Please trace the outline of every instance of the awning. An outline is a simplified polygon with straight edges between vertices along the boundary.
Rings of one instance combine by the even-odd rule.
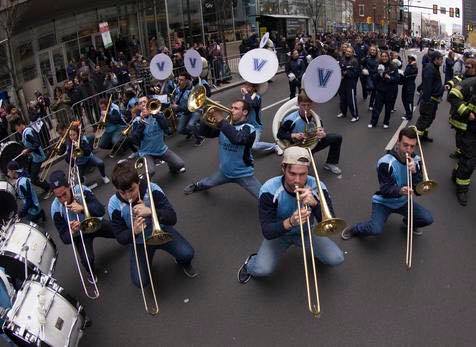
[[[310,17],[302,15],[293,15],[275,14],[261,14],[258,16],[267,17],[277,18],[294,19],[310,19]]]

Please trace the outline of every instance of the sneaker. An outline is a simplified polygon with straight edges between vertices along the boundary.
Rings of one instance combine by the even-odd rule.
[[[92,274],[88,272],[87,275],[87,281],[91,284],[97,283],[98,281],[97,275],[95,274],[93,274],[94,278],[90,275]]]
[[[395,113],[396,111],[396,109],[392,109],[391,112],[391,113]]]
[[[368,124],[368,128],[373,128],[373,125],[372,124]]]
[[[389,127],[389,125],[385,124],[383,126],[384,129],[388,129]]]
[[[110,179],[106,176],[104,177],[102,177],[102,179],[104,183],[105,184],[106,184],[110,183]]]
[[[205,139],[205,137],[199,137],[201,138],[197,138],[194,144],[195,147],[199,147],[200,146],[204,143]]]
[[[183,167],[179,169],[178,172],[179,173],[185,173],[186,172],[186,168],[184,167]]]
[[[280,146],[276,145],[275,150],[275,151],[278,156],[282,156],[284,151],[283,150]]]
[[[406,116],[402,116],[401,119],[405,121],[405,120],[409,121],[408,120]]]
[[[339,113],[337,116],[337,118],[342,118],[346,117],[343,113]]]
[[[53,195],[53,191],[52,190],[48,190],[50,191],[44,192],[43,196],[43,200],[47,200]]]
[[[422,236],[424,232],[419,229],[414,227],[413,230],[413,235],[418,236]],[[401,229],[402,229],[402,232],[406,233],[407,229],[407,226],[405,222],[404,222]]]
[[[189,140],[192,136],[194,134],[190,133],[185,136],[186,140]]]
[[[238,271],[237,276],[238,281],[242,284],[246,284],[251,278],[251,276],[248,272],[247,269],[247,265],[252,257],[256,255],[256,253],[253,253],[245,260],[244,264],[240,267]]]
[[[185,275],[190,278],[194,278],[198,276],[198,273],[194,268],[191,263],[187,264],[181,264],[182,269]]]
[[[137,154],[138,153],[134,153],[130,154],[127,158],[129,159],[133,159],[136,158]]]
[[[351,122],[356,122],[361,118],[358,117],[352,117]]]
[[[325,169],[332,172],[334,174],[338,175],[342,173],[341,169],[336,165],[334,164],[325,163],[323,167]]]
[[[458,192],[456,193],[457,199],[460,205],[463,206],[467,206],[468,199],[467,198],[467,192],[465,192],[461,191],[463,192]]]
[[[184,194],[188,195],[193,193],[197,191],[198,191],[198,187],[196,183],[192,183],[184,188]]]
[[[352,226],[345,227],[341,234],[341,238],[344,240],[348,240],[354,237],[354,230]]]
[[[373,111],[373,107],[371,105],[368,109],[369,111]]]
[[[165,161],[161,160],[159,160],[155,162],[155,166],[160,166],[165,164]]]

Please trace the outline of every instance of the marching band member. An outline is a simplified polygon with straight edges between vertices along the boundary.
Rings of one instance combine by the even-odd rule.
[[[337,165],[339,161],[342,136],[338,134],[327,134],[322,127],[320,128],[316,128],[315,120],[311,113],[312,101],[303,90],[298,97],[298,103],[299,109],[285,117],[281,123],[280,127],[277,134],[278,139],[289,142],[291,144],[298,145],[309,136],[317,136],[318,142],[312,152],[315,153],[324,149],[330,147],[327,159],[323,168],[337,175],[343,173]],[[305,132],[307,124],[313,124],[317,134],[309,134]]]
[[[317,184],[315,177],[307,176],[311,160],[308,152],[305,148],[290,146],[284,152],[281,169],[283,174],[272,178],[263,184],[259,197],[259,217],[264,238],[257,254],[250,255],[238,271],[238,279],[240,283],[247,283],[251,277],[259,277],[270,276],[276,268],[280,259],[286,250],[293,245],[302,248],[299,224],[305,224],[308,217],[319,222],[321,221],[321,206],[316,192]],[[317,257],[323,263],[334,266],[341,264],[344,260],[343,252],[330,238],[313,235],[312,240]],[[333,212],[331,198],[325,185],[321,182],[325,197],[332,214]],[[310,209],[306,207],[301,209],[301,221],[297,209],[296,190],[299,191],[302,206],[307,205]]]
[[[467,206],[467,195],[471,181],[471,176],[474,170],[476,163],[476,92],[476,77],[465,78],[465,80],[449,91],[448,100],[451,105],[451,116],[450,121],[457,129],[459,138],[458,140],[461,152],[456,168],[453,171],[452,178],[457,187],[456,194],[459,203],[463,206]],[[474,69],[472,65],[468,64],[466,69]]]
[[[9,178],[15,181],[15,189],[19,198],[23,201],[23,206],[18,215],[21,218],[26,217],[27,220],[37,223],[41,219],[44,223],[46,220],[46,216],[44,211],[40,205],[35,189],[33,189],[32,185],[27,173],[24,171],[16,161],[10,161],[7,165],[7,174]]]
[[[417,128],[422,141],[433,142],[433,139],[428,136],[428,129],[435,118],[440,100],[444,92],[444,88],[442,83],[441,76],[439,69],[443,62],[443,57],[441,53],[435,50],[430,56],[431,62],[424,66],[422,76],[422,92],[419,111],[420,111],[420,115],[416,123]]]
[[[250,112],[248,118],[249,123],[254,126],[255,130],[255,140],[252,148],[254,151],[268,153],[274,151],[279,155],[282,155],[283,151],[277,144],[260,141],[261,136],[263,131],[262,116],[261,103],[262,105],[262,98],[257,89],[257,85],[253,84],[247,81],[241,88],[241,93],[244,101],[246,101],[250,107]]]
[[[370,123],[368,124],[368,128],[372,128],[376,127],[382,110],[385,106],[385,113],[383,123],[384,129],[389,128],[389,123],[394,102],[395,88],[398,92],[398,87],[399,75],[397,67],[390,60],[389,53],[385,51],[380,53],[380,63],[378,66],[378,72],[375,81],[376,94]]]
[[[356,92],[358,79],[360,74],[360,64],[354,56],[354,50],[350,45],[345,49],[343,57],[342,57],[339,62],[342,74],[342,78],[339,90],[340,102],[340,112],[336,117],[341,118],[346,117],[347,113],[348,108],[352,116],[351,122],[357,122],[359,118]]]
[[[374,44],[368,49],[368,54],[364,61],[362,65],[363,67],[363,73],[368,73],[366,88],[370,93],[369,107],[368,108],[371,112],[374,106],[376,93],[376,82],[378,74],[379,57],[377,48]]]
[[[120,244],[128,246],[129,252],[131,281],[135,286],[140,287],[139,275],[137,269],[134,252],[132,231],[136,234],[136,243],[141,245],[144,241],[141,234],[143,228],[145,228],[145,234],[150,237],[152,223],[151,219],[150,198],[146,182],[140,180],[132,160],[122,160],[113,168],[112,182],[117,191],[109,200],[108,213],[116,239]],[[163,191],[157,184],[151,183],[152,193],[158,218],[163,229],[172,236],[173,240],[161,245],[147,245],[149,261],[151,265],[155,252],[160,249],[172,255],[188,277],[192,278],[198,275],[191,263],[194,256],[194,250],[188,241],[173,227],[177,222],[176,212]],[[146,274],[147,264],[143,247],[137,247],[138,257],[142,280],[146,287],[149,283],[149,278]],[[131,225],[131,214],[129,202],[133,205],[133,212],[134,226]]]
[[[101,220],[101,228],[97,231],[93,233],[83,234],[87,255],[84,254],[84,250],[81,243],[81,236],[79,238],[80,222],[84,220],[84,207],[81,198],[79,185],[75,185],[70,187],[66,176],[63,171],[58,170],[50,174],[49,182],[55,196],[51,206],[51,217],[53,220],[60,237],[64,244],[72,244],[70,232],[70,228],[73,235],[73,242],[79,254],[81,262],[88,275],[88,282],[92,284],[97,281],[96,270],[94,264],[95,257],[94,254],[93,242],[96,237],[109,238],[114,238],[110,223],[104,219]],[[105,208],[97,199],[91,190],[87,187],[83,187],[84,195],[88,209],[92,217],[96,217],[101,218],[105,213]],[[92,270],[95,275],[94,279],[92,278],[88,268],[88,258]],[[68,227],[66,213],[68,213],[70,221],[70,225]]]
[[[47,182],[39,180],[39,175],[42,163],[47,159],[44,151],[40,144],[40,140],[36,131],[32,128],[26,125],[25,121],[20,118],[14,120],[15,131],[22,136],[22,142],[25,148],[22,152],[22,155],[31,155],[29,173],[33,184],[43,189],[44,193],[43,198],[48,199],[51,195],[51,191]]]
[[[405,69],[403,79],[403,84],[401,97],[405,110],[405,115],[401,119],[411,121],[413,113],[414,97],[416,88],[415,81],[418,74],[418,70],[417,63],[415,55],[409,54],[408,57],[408,63]]]
[[[101,175],[104,184],[108,184],[110,181],[105,172],[105,168],[104,161],[96,156],[92,151],[92,144],[86,136],[82,135],[80,137],[80,130],[78,126],[72,126],[69,131],[69,141],[67,141],[66,150],[66,155],[65,160],[73,165],[77,165],[81,178],[83,178],[85,173],[88,168],[93,166],[97,167]],[[72,162],[71,157],[73,148],[77,148],[79,147],[82,151],[84,155],[74,158],[74,163]],[[79,146],[77,145],[79,140]]]
[[[106,120],[105,131],[100,140],[99,144],[99,148],[104,149],[110,149],[117,144],[122,140],[122,136],[121,131],[126,127],[126,123],[120,110],[119,106],[112,102],[111,102],[108,115]],[[99,104],[102,116],[103,116],[106,111],[108,103],[108,99],[103,98],[99,100]]]
[[[200,145],[203,143],[203,139],[198,136],[197,132],[194,132],[197,123],[200,119],[200,112],[190,112],[188,109],[188,100],[190,93],[190,76],[185,72],[181,72],[178,77],[178,85],[174,92],[173,96],[172,107],[178,117],[177,132],[186,136],[187,140],[188,139],[195,135],[196,145]]]
[[[301,91],[301,83],[302,77],[306,69],[306,64],[304,60],[300,59],[299,55],[299,51],[297,49],[293,49],[291,53],[291,58],[287,65],[285,70],[289,80],[290,95],[290,99],[294,98],[296,94],[296,89],[298,89],[298,95]]]
[[[407,163],[406,154],[410,154],[411,158],[408,167],[412,174],[413,182],[415,186],[422,180],[420,158],[413,153],[417,144],[417,136],[414,128],[404,128],[399,132],[398,139],[394,150],[380,158],[377,164],[378,181],[380,186],[378,191],[372,196],[372,210],[371,219],[366,222],[356,224],[348,227],[343,230],[341,236],[345,241],[355,236],[380,235],[383,231],[384,225],[390,214],[395,213],[404,216],[403,223],[406,224],[407,220],[407,208],[408,204],[407,195],[414,193],[414,188],[407,185]],[[415,229],[422,227],[427,226],[433,223],[433,218],[430,212],[422,206],[414,202],[413,210],[413,214],[415,228],[412,232],[416,235],[421,235],[422,231]]]
[[[200,179],[198,182],[190,184],[184,188],[184,193],[188,195],[194,192],[205,190],[227,183],[235,183],[240,185],[256,198],[258,198],[259,191],[261,184],[254,175],[254,170],[253,159],[251,149],[255,140],[255,129],[247,120],[250,109],[249,105],[243,100],[236,100],[231,104],[232,115],[231,113],[232,124],[225,119],[221,111],[214,112],[213,116],[216,122],[218,129],[213,129],[201,122],[201,133],[207,137],[219,137],[219,170],[211,176]]]
[[[169,129],[167,121],[161,112],[155,115],[151,114],[147,107],[148,101],[148,97],[144,96],[139,99],[139,105],[140,115],[133,120],[133,124],[131,137],[133,142],[139,146],[138,152],[139,156],[146,156],[149,167],[149,172],[152,177],[155,172],[155,159],[165,161],[169,167],[170,173],[182,173],[186,171],[184,161],[164,143],[164,134],[168,133]]]

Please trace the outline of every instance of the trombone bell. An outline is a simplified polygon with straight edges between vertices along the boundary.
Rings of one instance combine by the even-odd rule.
[[[93,217],[89,217],[91,218],[86,218],[81,222],[81,226],[80,227],[84,234],[90,234],[95,232],[99,230],[101,226],[101,221],[99,218]]]
[[[315,229],[315,233],[319,236],[329,236],[333,235],[337,233],[341,233],[344,228],[345,228],[346,224],[346,223],[343,219],[337,218],[329,218],[324,220],[319,223],[318,224]]]
[[[427,180],[419,183],[416,187],[416,191],[419,195],[423,195],[428,193],[432,191],[436,188],[437,188],[438,184],[436,181],[431,180]]]
[[[154,100],[156,99],[152,100],[151,100],[148,102],[146,107],[150,114],[155,115],[159,113],[161,108],[161,102],[158,100]]]

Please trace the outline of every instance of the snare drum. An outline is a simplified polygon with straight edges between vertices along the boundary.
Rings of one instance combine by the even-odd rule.
[[[19,346],[50,346],[54,347],[77,346],[88,321],[83,308],[78,302],[65,293],[63,288],[59,286],[52,277],[33,275],[26,281],[15,296],[12,308],[7,312],[3,329],[6,335]]]
[[[3,207],[0,210],[0,222],[6,222],[14,217],[17,211],[17,206],[15,190],[13,186],[9,182],[5,181],[0,181],[0,201]]]
[[[19,222],[12,225],[6,229],[4,239],[0,245],[0,263],[4,267],[7,274],[16,279],[25,280],[25,255],[26,253],[28,271],[38,274],[52,275],[54,270],[58,253],[56,246],[47,233],[43,234],[35,223],[28,224]]]
[[[3,173],[7,176],[7,167],[8,163],[20,154],[24,148],[22,144],[15,141],[10,141],[1,145],[0,150],[0,168]],[[29,166],[28,155],[24,155],[17,158],[16,160],[22,168],[27,169]]]

